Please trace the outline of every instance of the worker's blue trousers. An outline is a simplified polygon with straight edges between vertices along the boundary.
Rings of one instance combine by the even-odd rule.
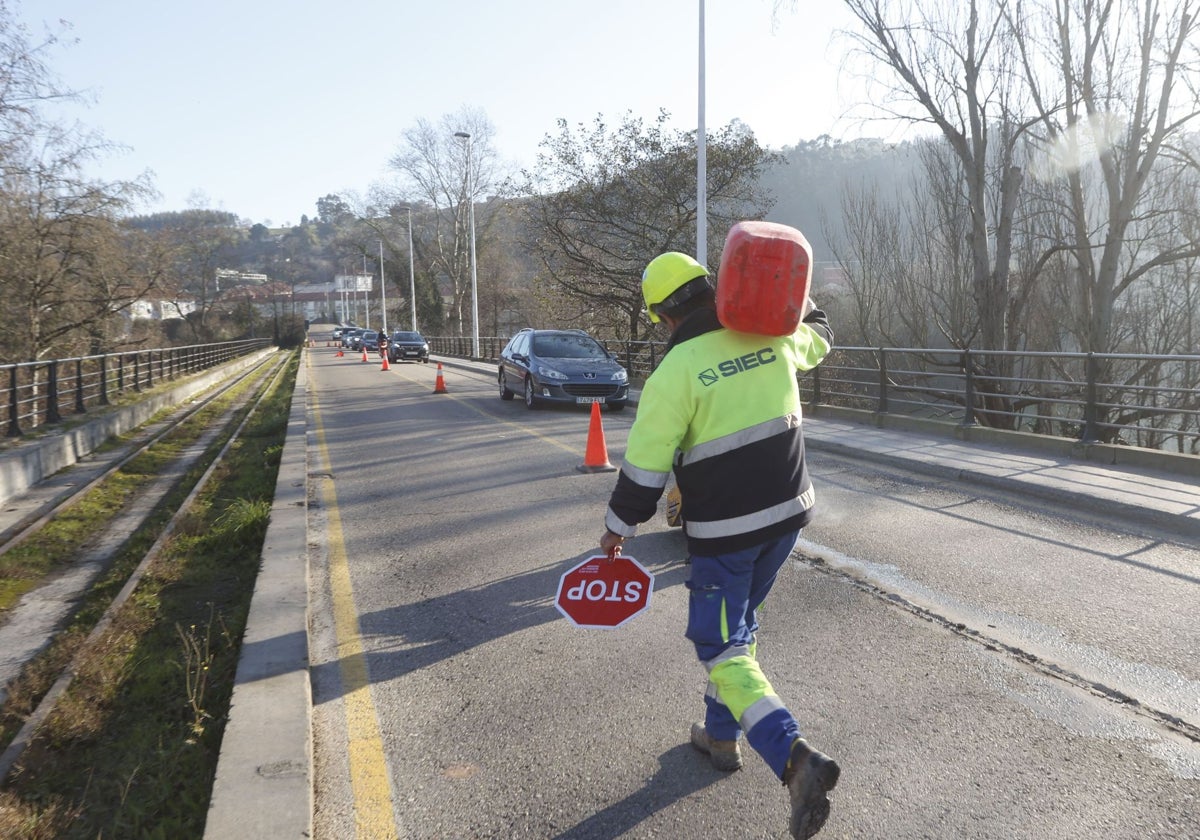
[[[752,548],[718,556],[691,556],[689,612],[686,636],[694,643],[697,655],[708,670],[710,680],[705,697],[706,710],[705,725],[710,737],[717,740],[736,740],[744,730],[746,739],[782,780],[793,742],[802,735],[796,720],[775,693],[756,661],[757,610],[771,589],[799,536],[799,530]]]

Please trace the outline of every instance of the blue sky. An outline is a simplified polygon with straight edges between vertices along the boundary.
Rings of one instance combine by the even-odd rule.
[[[613,123],[628,111],[650,120],[666,108],[675,127],[689,131],[697,126],[698,0],[459,0],[455,2],[352,0],[253,0],[174,0],[14,0],[16,13],[34,36],[66,19],[76,43],[49,55],[48,62],[66,86],[91,92],[96,102],[68,113],[129,150],[106,160],[96,176],[127,179],[149,169],[161,196],[147,211],[203,206],[229,210],[252,222],[293,223],[314,214],[317,197],[346,190],[362,194],[382,178],[403,131],[422,119],[435,123],[466,106],[481,109],[494,125],[496,151],[515,166],[532,164],[541,138],[555,130],[557,118],[585,124],[601,113]],[[856,103],[848,76],[837,73],[847,44],[832,33],[849,22],[841,3],[800,1],[773,21],[771,0],[706,0],[706,126],[711,130],[739,118],[769,147],[777,148],[828,133],[845,139],[860,127],[842,116]]]

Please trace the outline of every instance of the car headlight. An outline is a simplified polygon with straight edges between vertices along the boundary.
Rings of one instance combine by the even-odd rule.
[[[623,369],[616,371],[612,376],[612,380],[616,382],[623,383],[627,381],[627,372]]]
[[[535,370],[539,376],[546,379],[563,380],[568,379],[567,375],[562,373],[557,370],[542,365],[538,365]]]

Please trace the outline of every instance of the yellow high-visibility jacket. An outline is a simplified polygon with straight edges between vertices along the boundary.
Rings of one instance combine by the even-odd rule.
[[[712,555],[740,550],[805,526],[815,498],[805,462],[796,372],[814,368],[831,350],[832,336],[824,311],[813,309],[793,335],[778,337],[735,332],[722,327],[712,309],[692,313],[677,327],[662,361],[645,383],[627,443],[626,455],[606,513],[606,528],[620,535],[632,537],[638,524],[652,517],[673,468],[682,497],[689,553]]]

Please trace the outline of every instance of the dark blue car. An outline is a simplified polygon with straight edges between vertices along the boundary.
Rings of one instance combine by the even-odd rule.
[[[614,411],[625,408],[628,394],[628,376],[626,371],[600,343],[581,330],[544,330],[524,329],[517,333],[501,352],[498,373],[498,387],[501,400],[511,400],[518,393],[522,393],[527,408],[533,409],[544,403],[588,405],[598,402]]]

